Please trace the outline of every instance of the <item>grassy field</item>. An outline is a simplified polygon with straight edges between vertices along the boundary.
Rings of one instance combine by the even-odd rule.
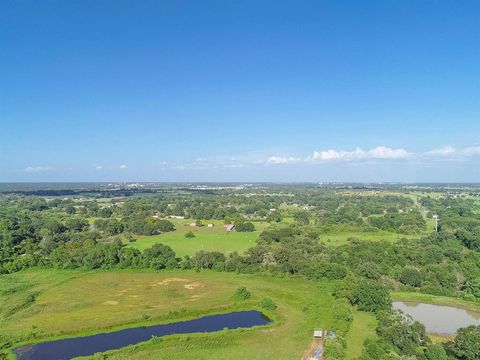
[[[255,222],[256,232],[239,232],[235,231],[227,232],[220,221],[208,221],[214,224],[213,228],[205,226],[201,227],[194,227],[187,225],[195,220],[174,220],[176,230],[172,232],[151,236],[144,236],[140,237],[129,245],[142,251],[156,243],[161,243],[169,246],[175,251],[178,256],[193,255],[200,250],[217,251],[227,254],[235,251],[242,253],[250,247],[254,247],[261,231],[267,227],[269,223],[259,222]],[[195,234],[195,238],[185,238],[185,233],[191,231]]]
[[[377,321],[374,315],[370,313],[360,312],[356,312],[350,329],[346,337],[347,347],[346,360],[354,359],[360,356],[362,352],[363,348],[364,341],[368,338],[374,338],[377,336],[375,330],[377,325]]]
[[[421,237],[421,235],[408,235],[395,233],[391,232],[381,231],[375,232],[338,232],[321,234],[319,235],[320,241],[324,242],[330,245],[343,245],[347,243],[348,238],[353,237],[363,240],[375,241],[379,241],[384,240],[392,242],[397,241],[403,238],[411,239],[415,239]]]
[[[217,313],[240,309],[256,309],[262,297],[269,297],[278,305],[277,309],[267,314],[276,322],[272,325],[262,329],[223,331],[218,333],[168,337],[113,352],[107,357],[113,359],[244,359],[298,359],[311,341],[311,332],[314,327],[329,328],[333,322],[332,311],[334,300],[330,294],[332,285],[328,282],[315,282],[299,279],[274,278],[257,275],[241,275],[226,273],[182,271],[143,272],[121,271],[83,272],[79,271],[31,270],[0,277],[0,334],[13,342],[34,341],[93,333],[133,326],[176,321],[196,317],[210,313]],[[249,300],[239,303],[233,300],[232,295],[238,286],[246,286],[253,295]]]

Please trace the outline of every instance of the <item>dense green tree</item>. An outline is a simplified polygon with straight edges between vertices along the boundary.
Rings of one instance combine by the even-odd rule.
[[[269,222],[281,222],[283,218],[279,211],[271,211],[267,216],[266,220]]]
[[[310,221],[309,220],[309,213],[306,211],[298,211],[294,213],[294,219],[298,224],[303,225],[308,225]]]
[[[166,268],[173,268],[177,267],[178,263],[175,257],[175,252],[168,246],[158,243],[156,243],[150,248],[144,250],[143,255],[143,263],[145,267],[149,267],[158,270]]]
[[[431,344],[430,346],[429,344],[425,350],[425,356],[427,360],[448,360],[449,358],[445,350],[442,345],[438,344]]]
[[[413,287],[417,287],[421,285],[422,279],[422,277],[418,269],[411,267],[405,267],[401,272],[399,279],[402,283]]]
[[[401,354],[410,355],[418,355],[422,347],[428,343],[428,338],[426,334],[424,325],[412,320],[411,318],[398,311],[384,311],[378,313],[379,324],[378,325],[377,331],[380,336],[392,343]]]
[[[199,269],[211,269],[213,268],[222,269],[225,263],[226,259],[225,255],[219,252],[198,251],[195,256],[191,259],[194,266]]]
[[[255,231],[255,227],[253,223],[249,222],[243,222],[241,223],[236,225],[235,230],[238,232],[251,232]]]
[[[372,312],[388,309],[391,307],[391,301],[389,293],[387,289],[381,285],[373,281],[369,280],[362,280],[356,284],[353,291],[351,300],[352,304],[357,305],[358,309],[364,311],[374,311]]]
[[[454,340],[453,344],[452,349],[457,358],[463,360],[480,360],[480,326],[475,326],[473,325],[465,328],[459,329],[457,335]]]

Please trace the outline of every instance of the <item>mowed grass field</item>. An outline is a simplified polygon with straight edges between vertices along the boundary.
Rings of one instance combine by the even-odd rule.
[[[332,313],[334,298],[330,295],[333,284],[329,282],[314,282],[297,278],[289,279],[257,275],[242,275],[227,273],[183,271],[142,272],[124,271],[107,271],[95,272],[44,270],[31,270],[0,277],[0,333],[13,342],[38,341],[52,338],[102,332],[125,327],[179,321],[204,315],[242,309],[258,309],[260,300],[265,297],[271,298],[279,307],[267,314],[275,321],[272,325],[263,328],[223,331],[211,334],[177,335],[152,341],[109,353],[107,359],[286,359],[299,359],[311,340],[313,327],[330,328],[333,322]],[[232,295],[239,286],[246,286],[252,294],[251,298],[242,302],[235,302]]]
[[[360,312],[356,311],[354,317],[351,327],[346,337],[347,345],[346,359],[348,360],[355,359],[361,355],[364,345],[365,340],[369,338],[376,338],[377,336],[375,330],[377,326],[377,320],[374,314],[370,313]]]
[[[347,243],[349,238],[354,237],[362,240],[375,241],[380,241],[385,240],[390,242],[394,242],[404,238],[409,239],[416,239],[421,237],[423,235],[419,235],[401,234],[392,232],[382,231],[378,231],[374,232],[343,232],[321,233],[319,236],[319,240],[327,244],[336,246],[343,245]]]
[[[156,243],[160,243],[170,246],[178,256],[193,255],[201,250],[210,251],[218,251],[227,254],[236,251],[241,254],[245,252],[248,248],[254,247],[261,231],[265,229],[269,224],[265,222],[254,222],[257,231],[252,232],[238,232],[234,230],[230,232],[225,230],[221,221],[204,221],[205,226],[200,227],[193,227],[188,225],[196,220],[186,220],[167,219],[174,223],[176,228],[175,231],[152,236],[140,236],[135,242],[128,244],[142,251]],[[195,238],[186,238],[184,234],[191,231],[195,234]],[[208,222],[214,224],[214,227],[207,227]]]

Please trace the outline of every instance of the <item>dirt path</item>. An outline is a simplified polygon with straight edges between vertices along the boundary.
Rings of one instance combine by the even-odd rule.
[[[304,353],[302,357],[302,360],[306,360],[310,359],[311,356],[312,358],[315,352],[318,347],[323,347],[323,340],[321,339],[314,339],[310,344],[308,348]],[[320,359],[320,360],[323,359],[323,355]]]

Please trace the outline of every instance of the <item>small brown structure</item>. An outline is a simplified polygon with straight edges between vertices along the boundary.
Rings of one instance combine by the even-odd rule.
[[[234,230],[235,226],[235,224],[225,224],[224,226],[225,230],[227,230],[229,232],[233,230]]]

